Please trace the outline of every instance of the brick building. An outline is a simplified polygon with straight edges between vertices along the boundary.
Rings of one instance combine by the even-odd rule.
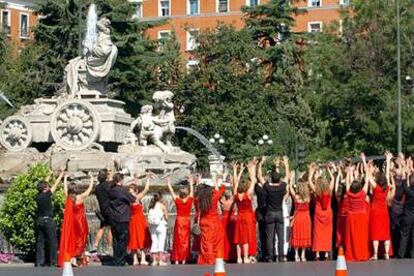
[[[194,40],[194,36],[201,30],[215,27],[218,22],[222,22],[231,24],[238,28],[243,27],[243,15],[241,11],[241,7],[247,5],[253,6],[263,4],[270,0],[128,0],[136,4],[135,17],[145,20],[150,20],[164,18],[168,19],[167,24],[153,28],[149,31],[149,35],[152,39],[156,39],[168,36],[173,29],[176,33],[183,52],[191,51],[195,47]],[[348,5],[351,0],[301,0],[293,5],[306,9],[307,13],[296,16],[296,24],[293,29],[294,31],[309,32],[323,31],[323,27],[334,21],[339,21],[341,7]],[[34,1],[26,0],[0,0],[2,2],[7,4],[6,8],[1,11],[0,31],[8,33],[11,39],[19,45],[32,37],[30,34],[30,28],[36,24],[37,17],[31,13],[27,7]]]
[[[0,10],[0,31],[8,35],[14,44],[19,47],[27,41],[33,37],[30,31],[32,27],[36,24],[37,20],[37,16],[32,13],[29,8],[33,1],[25,0],[10,0],[4,1],[0,0],[0,3],[6,6]]]

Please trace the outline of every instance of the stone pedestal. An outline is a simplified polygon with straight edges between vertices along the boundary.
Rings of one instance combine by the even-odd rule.
[[[222,175],[226,168],[224,161],[225,159],[225,156],[220,156],[220,159],[218,156],[214,155],[209,155],[211,156],[208,156],[210,168],[210,176],[213,178],[218,175]]]

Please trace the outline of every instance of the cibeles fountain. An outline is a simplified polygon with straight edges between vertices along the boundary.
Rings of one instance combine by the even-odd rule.
[[[116,60],[118,49],[111,39],[110,32],[110,21],[106,18],[97,19],[94,4],[89,10],[87,30],[81,55],[69,61],[65,69],[65,80],[66,88],[64,93],[57,93],[53,98],[40,98],[35,100],[33,105],[23,106],[16,114],[5,119],[0,126],[0,143],[3,148],[0,157],[0,176],[7,179],[22,172],[33,162],[47,162],[54,171],[66,164],[69,172],[81,179],[87,171],[96,171],[103,168],[110,168],[116,164],[126,172],[137,177],[144,176],[147,169],[159,175],[159,185],[163,182],[163,176],[171,175],[173,183],[179,182],[194,168],[196,161],[195,156],[180,149],[172,144],[172,139],[175,134],[175,122],[173,98],[174,94],[170,91],[156,91],[153,95],[153,104],[142,107],[138,118],[133,118],[123,110],[125,103],[111,98],[107,90],[108,75]]]

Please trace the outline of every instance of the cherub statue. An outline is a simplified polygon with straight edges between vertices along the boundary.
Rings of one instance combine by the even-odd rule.
[[[162,136],[161,138],[167,146],[172,146],[171,140],[175,133],[175,125],[174,104],[172,100],[174,95],[171,91],[156,91],[153,95],[153,99],[155,103],[155,107],[159,110],[159,115],[154,121],[155,124],[162,128]]]

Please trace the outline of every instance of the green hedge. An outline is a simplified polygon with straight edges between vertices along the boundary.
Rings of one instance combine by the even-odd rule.
[[[6,192],[4,201],[0,209],[0,230],[8,242],[17,250],[22,252],[32,254],[35,250],[35,244],[36,240],[35,233],[35,218],[37,206],[35,199],[38,192],[36,187],[38,182],[45,179],[50,171],[47,165],[41,164],[34,164],[29,168],[28,172],[15,178]],[[61,185],[53,195],[54,211],[54,218],[59,230],[62,217],[65,196]],[[50,185],[53,184],[54,179],[52,178]]]

